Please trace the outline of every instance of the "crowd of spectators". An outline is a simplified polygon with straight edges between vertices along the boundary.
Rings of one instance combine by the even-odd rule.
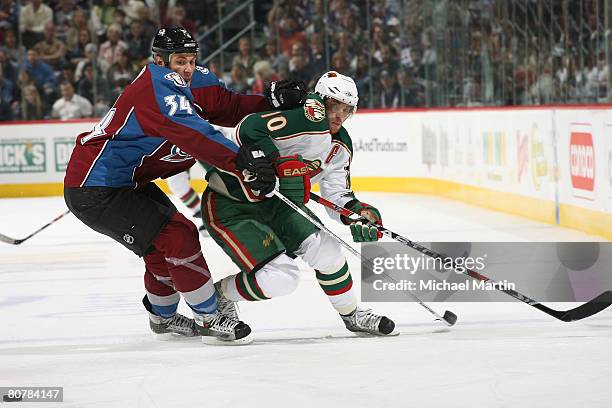
[[[548,0],[269,0],[256,2],[256,29],[239,39],[229,50],[229,58],[209,60],[208,65],[230,88],[242,93],[262,93],[268,81],[291,77],[302,79],[312,88],[322,73],[332,68],[354,78],[358,86],[361,107],[382,108],[492,104],[506,105],[578,102],[608,102],[610,86],[609,60],[603,14],[597,0],[562,1]],[[150,44],[158,27],[180,25],[199,36],[218,21],[219,0],[188,1],[170,0],[0,0],[0,120],[68,119],[103,116],[115,99],[150,59]],[[209,36],[201,42],[201,59],[217,48],[216,36]],[[226,11],[238,7],[240,0],[221,0]]]

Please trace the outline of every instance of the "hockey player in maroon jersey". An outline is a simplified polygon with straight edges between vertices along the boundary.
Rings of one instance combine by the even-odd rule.
[[[152,46],[154,62],[146,65],[134,81],[126,88],[106,115],[91,131],[79,135],[66,171],[64,196],[69,209],[83,222],[93,229],[114,239],[144,259],[146,296],[142,300],[150,314],[150,327],[156,334],[182,334],[188,336],[203,336],[203,340],[221,341],[225,344],[243,344],[251,341],[249,325],[217,311],[217,295],[199,244],[197,227],[179,212],[166,196],[152,181],[179,173],[191,167],[197,158],[232,176],[250,195],[265,196],[273,190],[276,180],[273,169],[260,151],[237,146],[213,128],[207,121],[224,126],[233,126],[247,114],[273,108],[288,108],[301,101],[305,92],[293,81],[273,84],[267,97],[256,95],[239,95],[227,90],[210,70],[196,65],[198,44],[187,31],[179,27],[158,30]],[[176,313],[181,294],[193,312],[194,320]]]

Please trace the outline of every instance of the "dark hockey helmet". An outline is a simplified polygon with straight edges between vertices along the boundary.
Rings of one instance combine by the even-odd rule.
[[[185,29],[181,27],[176,26],[169,28],[163,28],[158,31],[153,41],[152,48],[153,55],[159,55],[163,60],[166,66],[169,66],[170,55],[177,53],[193,53],[197,54],[199,47],[198,43],[190,33]]]

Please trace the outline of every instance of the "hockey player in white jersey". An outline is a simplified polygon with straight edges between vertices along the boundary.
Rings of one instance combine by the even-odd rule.
[[[297,288],[300,272],[294,260],[297,255],[316,271],[318,282],[349,331],[385,336],[395,334],[393,320],[359,306],[349,267],[338,243],[277,198],[262,201],[243,188],[232,175],[211,169],[207,174],[208,186],[202,197],[203,221],[214,239],[241,269],[240,273],[223,279],[216,283],[221,308],[235,314],[235,301],[258,301],[289,294]],[[341,124],[356,112],[358,95],[354,80],[331,70],[323,75],[316,84],[315,93],[309,94],[303,106],[288,111],[271,111],[249,115],[239,123],[234,133],[235,141],[240,145],[257,145],[274,164],[279,180],[280,192],[307,211],[304,205],[309,199],[311,183],[319,183],[322,196],[338,205],[346,207],[377,223],[382,224],[380,212],[374,207],[357,199],[350,186],[350,165],[352,158],[352,143],[347,131]],[[376,241],[379,237],[377,229],[360,223],[354,223],[329,211],[330,216],[340,222],[349,225],[355,242]]]

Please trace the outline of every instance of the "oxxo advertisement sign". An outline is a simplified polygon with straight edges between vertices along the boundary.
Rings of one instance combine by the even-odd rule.
[[[572,129],[570,134],[569,153],[569,167],[572,187],[574,196],[592,200],[594,197],[596,170],[595,165],[595,150],[592,130],[590,125],[584,125],[572,125]]]

